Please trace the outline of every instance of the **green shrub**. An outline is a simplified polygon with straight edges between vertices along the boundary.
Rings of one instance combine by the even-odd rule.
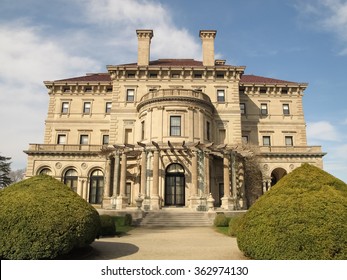
[[[257,259],[347,259],[347,185],[331,175],[316,167],[305,164],[284,177],[268,192],[264,195],[251,207],[242,220],[237,231],[237,239],[239,247],[247,257]]]
[[[100,230],[100,219],[97,211],[78,195],[66,186],[57,180],[47,175],[39,175],[12,185],[0,191],[0,257],[7,259],[52,259],[58,256],[67,254],[76,248],[84,247],[91,243],[98,237]]]
[[[132,218],[131,214],[127,214],[129,213],[125,214],[124,219],[124,226],[131,226],[132,224]]]
[[[224,215],[226,214],[221,213],[217,214],[217,215],[214,220],[214,225],[217,227],[227,227],[229,222],[229,219]]]
[[[231,237],[236,237],[239,230],[242,219],[244,215],[237,215],[239,216],[232,217],[229,222],[228,231],[228,235],[233,236]]]
[[[100,215],[101,227],[101,231],[100,235],[105,236],[111,236],[116,234],[116,226],[115,221],[112,216],[106,215]]]

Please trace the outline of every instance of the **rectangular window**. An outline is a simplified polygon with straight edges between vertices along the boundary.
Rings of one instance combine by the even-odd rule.
[[[210,141],[211,140],[210,137],[210,122],[207,121],[206,124],[206,139]]]
[[[86,145],[90,142],[89,141],[88,137],[89,139],[88,135],[80,135],[80,144],[82,145]]]
[[[172,73],[171,78],[180,78],[180,74],[178,73]]]
[[[270,136],[263,136],[263,146],[271,146],[271,140]]]
[[[248,141],[248,136],[242,136],[242,143],[244,144],[248,144],[248,143],[249,139]]]
[[[106,90],[106,92],[112,92],[112,87],[107,87]]]
[[[135,73],[128,73],[127,76],[129,78],[135,78]]]
[[[268,107],[266,103],[262,103],[261,106],[261,115],[268,115]]]
[[[57,144],[66,144],[66,135],[64,134],[58,134],[57,140]]]
[[[290,115],[289,104],[283,104],[283,115]]]
[[[225,102],[225,91],[223,90],[217,90],[217,101],[220,102]]]
[[[218,79],[223,79],[224,77],[224,73],[222,72],[217,72],[216,77]]]
[[[157,78],[158,74],[156,73],[150,73],[149,77],[152,78]]]
[[[134,89],[127,89],[127,93],[126,100],[128,102],[134,102],[134,96],[135,92]]]
[[[245,115],[246,113],[246,107],[245,103],[240,103],[240,107],[241,115]]]
[[[288,146],[293,146],[293,137],[291,136],[285,136],[285,145]]]
[[[267,90],[268,89],[263,87],[262,88],[261,87],[259,91],[260,93],[261,94],[266,94]]]
[[[281,94],[288,94],[288,88],[282,88],[281,90]]]
[[[106,102],[105,112],[106,114],[110,114],[111,113],[112,103],[113,102]]]
[[[179,116],[171,116],[170,119],[170,136],[181,136],[181,117]]]
[[[109,143],[109,135],[103,135],[102,142],[103,145],[108,145]]]
[[[61,113],[64,114],[68,114],[69,112],[69,102],[62,102]]]
[[[145,121],[142,121],[141,124],[141,140],[144,140],[145,138]]]
[[[91,102],[84,102],[83,109],[83,114],[90,114],[91,112]]]
[[[63,90],[64,93],[68,92],[72,92],[71,91],[70,87],[64,87]]]
[[[92,87],[88,86],[87,87],[86,86],[84,90],[86,91],[84,92],[92,92]]]
[[[201,79],[202,77],[202,73],[194,73],[194,78]]]

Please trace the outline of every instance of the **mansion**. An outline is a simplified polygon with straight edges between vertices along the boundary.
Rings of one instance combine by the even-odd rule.
[[[285,175],[306,162],[322,168],[323,153],[320,146],[308,146],[302,101],[307,84],[245,74],[245,66],[228,65],[225,60],[215,60],[214,53],[216,30],[201,30],[199,34],[202,42],[202,61],[191,59],[166,59],[150,60],[150,46],[154,34],[152,30],[137,30],[138,46],[138,59],[136,63],[107,66],[107,72],[44,82],[48,90],[49,102],[43,144],[31,144],[25,152],[28,156],[27,177],[45,173],[62,181],[86,200],[97,207],[120,210],[133,207],[141,200],[143,210],[156,210],[166,207],[183,207],[204,211],[208,202],[225,210],[247,209],[252,202],[248,196],[244,157],[256,157],[259,164],[260,176],[258,194],[262,194]]]

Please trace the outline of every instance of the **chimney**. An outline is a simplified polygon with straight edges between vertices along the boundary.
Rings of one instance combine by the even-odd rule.
[[[147,66],[149,65],[150,55],[150,47],[151,39],[153,36],[153,30],[147,30],[143,29],[141,30],[136,30],[137,35],[138,39],[138,66]]]
[[[215,30],[200,30],[200,31],[199,35],[202,41],[203,62],[203,66],[213,66],[215,65],[214,54],[214,41],[217,31]]]

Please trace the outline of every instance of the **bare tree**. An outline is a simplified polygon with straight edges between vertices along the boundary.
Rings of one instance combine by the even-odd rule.
[[[9,175],[9,176],[13,183],[19,182],[19,181],[23,180],[25,176],[26,168],[22,168],[24,169],[18,169],[10,172]]]

